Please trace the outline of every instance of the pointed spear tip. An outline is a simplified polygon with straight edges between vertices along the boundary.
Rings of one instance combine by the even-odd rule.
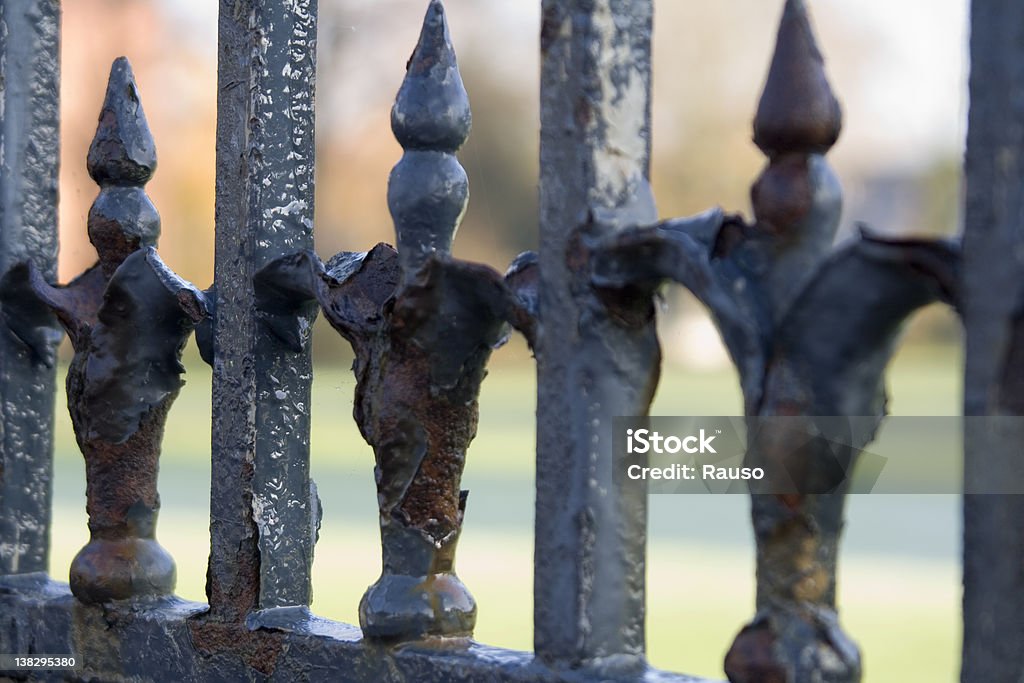
[[[835,144],[841,129],[841,109],[825,74],[824,61],[816,42],[804,0],[786,0],[771,65],[754,122],[754,143],[771,158],[790,152],[825,153]]]
[[[151,178],[156,166],[155,143],[150,132],[141,103],[137,86],[131,66],[127,58],[122,56],[114,60],[111,67],[104,101],[100,111],[98,127],[88,153],[87,163],[90,176],[100,185],[142,186]]]
[[[424,17],[417,44],[407,64],[407,71],[419,73],[429,69],[436,63],[446,66],[455,63],[455,57],[444,7],[440,0],[431,0]]]
[[[448,40],[448,28],[445,8],[442,0],[431,0],[428,6],[425,16],[421,33],[421,38],[430,30],[442,29],[442,37]]]
[[[123,55],[116,58],[111,65],[110,79],[113,80],[116,75],[123,75],[130,80],[134,80],[134,76],[130,62],[127,57]]]
[[[391,119],[393,133],[404,149],[427,149],[453,152],[458,149],[467,138],[471,125],[471,114],[467,94],[460,75],[442,0],[431,0],[426,13],[417,45],[407,65],[407,71],[393,108]]]

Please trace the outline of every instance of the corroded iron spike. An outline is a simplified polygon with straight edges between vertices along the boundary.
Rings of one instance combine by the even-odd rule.
[[[89,153],[89,171],[102,188],[89,214],[89,235],[99,254],[99,262],[66,286],[52,286],[29,264],[10,269],[0,282],[5,321],[39,355],[46,351],[45,310],[53,312],[70,337],[75,352],[67,376],[68,406],[77,442],[85,458],[90,541],[76,556],[70,568],[70,589],[82,602],[97,603],[172,592],[175,581],[174,559],[154,540],[158,510],[157,471],[164,425],[170,407],[182,384],[181,350],[195,325],[210,313],[203,294],[165,267],[152,247],[158,233],[159,217],[141,186],[149,179],[155,166],[155,153],[128,62],[122,58],[114,62],[97,134]]]
[[[407,73],[397,96],[391,114],[391,124],[395,137],[404,149],[421,149],[454,152],[465,142],[471,128],[471,114],[468,97],[459,72],[443,6],[440,0],[432,0],[426,14],[418,43],[407,65]]]
[[[353,414],[361,433],[374,450],[383,561],[382,574],[363,596],[358,609],[364,636],[392,640],[471,635],[476,615],[475,600],[453,570],[468,493],[459,487],[468,449],[477,431],[479,393],[491,351],[506,339],[509,321],[531,336],[536,324],[536,257],[522,256],[504,277],[489,267],[453,259],[448,252],[469,193],[465,173],[452,153],[469,133],[469,105],[458,74],[441,3],[435,0],[428,9],[423,31],[393,111],[394,132],[406,151],[389,179],[388,198],[398,237],[398,251],[380,243],[367,253],[340,253],[324,264],[310,251],[278,257],[254,275],[256,299],[264,324],[293,349],[306,345],[294,312],[310,300],[317,300],[331,326],[353,345],[356,382]]]
[[[754,124],[755,142],[769,158],[769,163],[750,190],[760,247],[753,241],[748,248],[772,253],[766,272],[759,277],[764,280],[763,288],[770,300],[771,315],[776,321],[785,313],[804,282],[832,247],[841,214],[842,190],[824,155],[836,140],[840,127],[840,109],[824,74],[823,62],[812,33],[803,0],[787,0],[778,35],[776,49]]]
[[[142,107],[136,83],[130,64],[125,57],[120,57],[113,62],[96,133],[88,153],[88,169],[91,177],[100,185],[123,185],[140,186],[149,181],[155,170],[157,161],[154,141],[150,132]]]
[[[439,0],[433,0],[428,8],[419,42],[408,65],[406,76],[396,98],[391,117],[394,135],[406,151],[389,178],[387,202],[395,224],[397,245],[405,278],[410,280],[432,251],[448,253],[468,201],[468,178],[453,153],[466,140],[471,124],[469,101],[458,70],[442,4]]]
[[[905,319],[919,308],[938,300],[956,302],[960,247],[956,243],[915,240],[891,241],[863,234],[822,262],[775,331],[759,416],[793,415],[785,424],[768,421],[759,427],[748,445],[747,462],[770,472],[782,472],[795,485],[792,491],[780,492],[775,484],[763,495],[753,495],[752,510],[757,548],[757,616],[739,633],[727,655],[724,667],[732,683],[755,683],[791,671],[786,680],[859,681],[862,669],[857,645],[841,630],[836,610],[836,572],[845,495],[850,485],[848,475],[862,451],[873,438],[885,412],[884,374]],[[791,430],[797,419],[806,427]],[[825,436],[847,431],[847,437]]]
[[[528,318],[535,299],[535,264],[528,256],[519,260],[507,279],[486,266],[457,261],[446,255],[431,254],[411,282],[402,284],[398,253],[386,245],[378,245],[368,253],[339,253],[324,266],[312,252],[300,252],[274,260],[256,274],[254,284],[264,322],[283,340],[295,341],[293,312],[310,300],[317,299],[329,323],[351,343],[355,351],[356,390],[353,413],[363,436],[374,449],[384,571],[360,602],[360,623],[367,637],[407,640],[433,635],[469,635],[477,612],[473,598],[454,571],[455,552],[465,511],[466,493],[459,486],[468,448],[475,434],[478,415],[477,397],[491,350],[504,340],[509,318],[518,323]]]
[[[787,0],[780,24],[775,51],[754,122],[754,142],[770,158],[792,152],[824,154],[837,141],[841,127],[841,108],[831,89],[824,70],[824,61],[816,43],[803,0]]]
[[[142,187],[152,176],[156,166],[155,145],[143,112],[133,74],[126,58],[120,57],[113,63],[97,130],[88,154],[88,166],[91,177],[102,187],[90,210],[88,218],[88,235],[99,255],[104,274],[109,278],[129,254],[142,247],[155,246],[160,232],[160,216]]]

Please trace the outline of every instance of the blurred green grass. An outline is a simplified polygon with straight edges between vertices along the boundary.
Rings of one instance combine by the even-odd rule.
[[[862,647],[867,681],[954,681],[958,678],[960,597],[955,497],[933,497],[859,496],[852,506],[841,566],[840,597],[843,624]],[[532,650],[532,556],[535,378],[525,350],[518,345],[498,354],[482,390],[479,434],[471,449],[464,484],[471,492],[459,555],[459,573],[478,599],[479,615],[476,637],[483,643]],[[653,665],[722,679],[722,658],[738,628],[752,616],[754,567],[746,498],[736,496],[656,496],[652,498],[648,569],[648,650]],[[314,611],[332,618],[355,623],[358,599],[380,571],[371,453],[351,421],[353,379],[346,367],[317,366],[313,392],[312,472],[318,483],[325,514],[314,567]],[[187,384],[170,414],[159,481],[163,504],[158,536],[178,561],[178,594],[203,601],[208,542],[210,410],[209,369],[190,360]],[[894,414],[950,415],[959,412],[959,353],[955,348],[912,345],[901,351],[890,377]],[[51,572],[63,580],[70,560],[87,539],[84,508],[84,469],[59,395]],[[666,367],[652,414],[739,415],[741,403],[733,371],[696,372]],[[902,509],[909,515],[900,528]]]

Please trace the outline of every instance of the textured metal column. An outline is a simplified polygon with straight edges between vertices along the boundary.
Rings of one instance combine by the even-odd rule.
[[[597,239],[626,226],[654,222],[656,214],[647,180],[649,161],[652,0],[544,0],[542,24],[540,231],[540,323],[536,349],[538,364],[538,430],[535,567],[535,652],[552,666],[610,665],[628,668],[644,663],[644,578],[646,531],[646,501],[643,490],[621,491],[612,479],[611,420],[618,415],[646,415],[657,382],[660,358],[650,297],[622,295],[606,298],[590,284],[590,249]]]
[[[57,252],[57,196],[59,157],[59,0],[3,0],[0,4],[0,274],[19,261],[30,260],[49,282],[56,280]],[[55,375],[52,353],[59,335],[53,334],[45,358],[37,357],[4,326],[0,326],[0,435],[0,574],[47,571],[50,515]]]
[[[970,417],[1024,415],[1024,97],[1024,5],[1017,0],[976,0],[972,3],[970,107],[966,162],[966,206],[964,248],[963,310],[966,332],[965,413],[968,417],[965,438],[965,490],[999,491],[1017,485],[1024,473],[1022,420],[974,419]],[[1018,683],[1024,679],[1024,517],[1024,497],[1011,495],[966,495],[964,501],[964,640],[962,681],[973,683]]]
[[[310,576],[318,513],[308,469],[311,362],[309,350],[294,354],[258,321],[252,278],[254,271],[279,256],[312,247],[314,180],[314,105],[316,0],[221,0],[219,27],[215,290],[211,520],[211,549],[208,589],[213,617],[236,620],[252,609],[308,605],[311,595]],[[307,330],[314,314],[306,314],[302,327]]]

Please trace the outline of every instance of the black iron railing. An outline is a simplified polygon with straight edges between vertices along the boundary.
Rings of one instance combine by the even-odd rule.
[[[505,273],[451,257],[452,242],[467,201],[467,178],[455,155],[470,131],[471,113],[440,0],[432,0],[392,112],[392,129],[404,152],[387,186],[397,244],[321,259],[312,251],[316,1],[220,0],[215,280],[205,292],[179,279],[156,255],[159,217],[142,188],[155,171],[155,148],[127,60],[115,61],[87,167],[100,189],[87,222],[99,262],[67,285],[55,285],[59,6],[56,0],[12,0],[0,5],[0,166],[0,303],[5,324],[0,339],[0,654],[75,654],[76,669],[14,676],[92,680],[695,681],[649,668],[645,658],[646,493],[612,476],[612,418],[647,414],[661,371],[653,296],[666,280],[683,284],[709,309],[739,370],[747,417],[885,416],[884,374],[903,319],[936,299],[955,305],[967,324],[967,414],[1020,414],[1024,396],[1024,256],[1024,7],[1012,0],[974,2],[967,222],[963,269],[957,241],[886,240],[867,234],[833,248],[842,194],[825,156],[840,134],[841,118],[802,0],[786,0],[772,63],[754,122],[754,141],[769,161],[752,188],[753,221],[719,210],[659,223],[649,182],[652,0],[544,0],[542,7],[540,250],[519,256]],[[455,571],[455,545],[473,502],[459,486],[477,424],[477,398],[489,355],[515,329],[525,336],[537,357],[538,381],[534,654],[501,650],[472,641],[477,605]],[[840,627],[834,597],[845,487],[813,488],[826,473],[811,444],[804,449],[801,491],[751,497],[757,553],[757,613],[728,651],[724,669],[733,683],[861,680],[860,652]],[[326,621],[310,613],[311,571],[320,520],[318,493],[309,475],[310,327],[318,309],[355,351],[355,421],[375,454],[384,571],[359,604],[360,627]],[[180,351],[192,330],[213,373],[211,536],[206,605],[174,597],[175,561],[156,543],[157,467],[164,420],[181,383]],[[965,682],[1019,681],[1024,669],[1020,501],[1011,495],[965,497]],[[67,375],[69,411],[86,464],[91,539],[71,564],[69,586],[47,575],[55,351],[63,327],[76,351]],[[997,478],[1015,474],[1021,435],[1011,431],[966,442],[967,477]],[[786,435],[762,430],[750,458],[786,457]],[[846,454],[848,468],[874,434],[864,434]]]

